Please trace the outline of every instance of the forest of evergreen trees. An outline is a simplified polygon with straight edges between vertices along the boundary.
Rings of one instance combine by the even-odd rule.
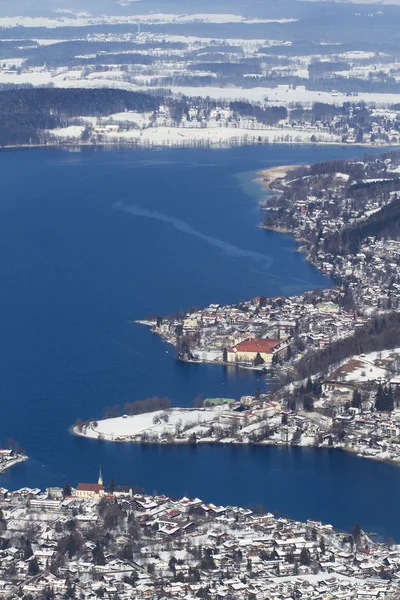
[[[238,76],[246,74],[261,74],[261,65],[259,61],[251,60],[245,60],[238,62],[221,62],[199,63],[192,65],[193,70],[200,71],[212,72],[222,76]]]
[[[0,90],[0,146],[35,143],[39,143],[39,135],[38,130],[55,128],[60,126],[69,118],[83,116],[106,116],[113,113],[129,110],[141,112],[158,110],[159,102],[155,97],[142,93],[131,92],[117,89],[68,89],[46,88],[21,88],[21,89]]]
[[[282,119],[286,119],[288,114],[286,108],[282,106],[261,108],[261,107],[242,101],[233,101],[235,102],[230,102],[229,107],[232,112],[237,116],[252,117],[256,118],[259,123],[268,124],[275,124]]]
[[[170,401],[167,397],[162,398],[155,396],[141,400],[137,400],[131,403],[126,403],[124,406],[124,414],[129,415],[136,415],[161,410],[165,410],[169,409],[171,405]]]
[[[110,63],[114,57],[119,57],[116,61],[121,64],[137,63],[144,64],[150,64],[153,60],[145,53],[150,49],[158,48],[165,50],[184,50],[186,45],[180,42],[154,41],[139,44],[132,41],[98,41],[75,40],[71,41],[64,41],[54,44],[35,47],[36,43],[32,42],[32,47],[22,52],[19,48],[17,56],[27,57],[24,67],[39,67],[45,65],[49,68],[55,68],[59,66],[72,66],[76,64],[92,64],[101,61],[103,65]],[[8,42],[0,42],[0,57],[2,49],[6,52],[7,48],[2,46]],[[96,58],[80,58],[85,55],[90,56],[96,55]]]
[[[325,348],[319,351],[310,351],[305,354],[295,366],[301,378],[305,378],[320,373],[325,373],[333,366],[352,356],[375,351],[380,351],[393,348],[398,347],[400,336],[400,313],[391,312],[381,317],[376,317],[362,327],[356,329],[354,335],[344,339],[335,341],[331,343]]]
[[[371,215],[365,220],[349,226],[345,227],[340,234],[336,233],[326,237],[324,241],[324,250],[327,252],[332,252],[344,254],[356,254],[359,250],[361,243],[370,236],[379,238],[396,239],[400,239],[400,200],[397,194],[390,203]],[[378,194],[378,189],[387,188],[387,194],[390,191],[400,191],[400,180],[388,182],[387,184],[380,182],[376,184],[369,184],[371,195]]]

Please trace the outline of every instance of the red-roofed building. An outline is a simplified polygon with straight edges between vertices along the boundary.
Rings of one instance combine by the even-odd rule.
[[[103,479],[101,465],[100,467],[99,475],[97,484],[87,483],[79,483],[76,489],[76,497],[87,498],[94,498],[96,499],[105,497],[105,492],[103,484]]]
[[[228,362],[233,363],[237,362],[246,363],[253,362],[259,353],[266,364],[271,364],[274,353],[279,353],[279,350],[282,344],[282,340],[272,339],[267,339],[251,338],[241,342],[227,351]]]

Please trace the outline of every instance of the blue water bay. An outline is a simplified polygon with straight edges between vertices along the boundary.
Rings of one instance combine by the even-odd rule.
[[[337,452],[297,449],[227,447],[175,448],[114,445],[74,438],[67,429],[78,418],[101,417],[103,407],[155,395],[168,396],[175,406],[189,406],[197,394],[237,397],[269,384],[257,374],[211,366],[177,363],[172,347],[132,321],[154,314],[169,314],[191,306],[205,306],[212,302],[232,303],[259,295],[288,295],[331,284],[306,263],[290,237],[257,228],[261,218],[258,203],[266,194],[254,180],[256,170],[280,164],[298,164],[349,156],[357,151],[336,147],[325,148],[274,146],[213,150],[108,151],[6,150],[0,152],[0,414],[2,444],[12,435],[27,451],[31,459],[1,477],[0,484],[11,489],[26,485],[42,487],[95,479],[101,462],[105,477],[168,493],[189,493],[209,501],[239,504],[260,504],[298,518],[320,518],[346,528],[358,520],[375,531],[400,537],[400,527],[393,518],[399,500],[400,470]],[[376,505],[385,497],[385,514],[376,514]]]

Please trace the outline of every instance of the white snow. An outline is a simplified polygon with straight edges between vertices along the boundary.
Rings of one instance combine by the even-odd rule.
[[[32,41],[34,41],[41,46],[45,46],[52,45],[64,42],[65,41],[67,40],[62,39],[48,39],[36,38]]]
[[[349,174],[348,174],[337,172],[335,175],[336,178],[343,179],[344,181],[348,181],[349,177]]]
[[[106,71],[101,72],[91,73],[87,76],[87,81],[102,79],[107,80],[107,84],[109,80],[123,80],[126,76],[125,72],[117,68],[117,69]]]
[[[314,446],[315,442],[315,436],[311,436],[303,435],[300,440],[299,445],[302,446],[307,447]]]
[[[44,71],[24,72],[20,74],[16,72],[4,72],[0,71],[0,83],[26,84],[27,83],[37,86],[47,84],[51,82],[51,76],[49,72]]]
[[[151,112],[139,113],[135,112],[131,112],[127,112],[115,113],[106,118],[116,122],[132,122],[141,125],[148,124],[150,117],[154,114]]]
[[[360,367],[350,372],[346,373],[346,381],[354,381],[363,382],[381,380],[386,380],[390,379],[390,374],[385,364],[379,364],[379,361],[389,361],[396,356],[400,356],[400,348],[395,348],[397,349],[386,350],[379,352],[373,352],[363,355],[354,357],[352,358],[361,363]]]
[[[165,24],[172,23],[181,24],[199,22],[214,24],[233,23],[259,24],[262,23],[278,23],[283,24],[296,22],[296,19],[262,19],[254,18],[248,19],[240,15],[227,13],[225,14],[183,14],[161,13],[152,13],[127,16],[118,16],[104,15],[99,17],[95,17],[85,14],[74,16],[61,16],[56,18],[42,17],[29,17],[25,16],[5,17],[0,17],[0,27],[8,28],[15,27],[45,27],[49,28],[66,27],[81,27],[94,25],[135,24],[141,23],[146,24]]]
[[[350,60],[355,60],[368,59],[373,58],[376,54],[375,52],[363,51],[350,51],[339,54],[340,57]]]
[[[147,432],[152,434],[175,433],[177,427],[182,427],[192,424],[194,425],[202,423],[210,422],[218,418],[221,411],[228,408],[223,406],[210,409],[203,409],[199,410],[191,409],[173,409],[166,411],[159,411],[131,416],[125,416],[107,419],[96,422],[92,422],[86,431],[86,437],[95,438],[101,436],[105,439],[113,441],[116,438],[130,438]],[[168,414],[168,423],[163,418],[164,414]]]
[[[26,59],[22,58],[8,58],[6,59],[0,59],[0,64],[3,68],[8,69],[14,66],[16,67],[20,67]]]
[[[222,350],[220,349],[218,350],[212,351],[200,350],[196,351],[193,353],[196,358],[198,358],[203,361],[207,361],[222,360]]]
[[[80,138],[84,130],[84,126],[68,126],[70,127],[66,127],[61,130],[55,130],[53,132],[56,137],[61,137],[59,138],[74,140]],[[62,135],[59,134],[62,130]]]
[[[134,144],[152,146],[169,146],[178,147],[198,145],[216,146],[223,145],[235,145],[253,144],[258,142],[267,143],[285,143],[308,144],[313,134],[319,143],[340,143],[340,138],[330,134],[313,130],[293,130],[292,128],[266,127],[261,128],[217,126],[211,123],[209,127],[174,127],[164,126],[124,131],[106,131],[102,129],[97,132],[103,135],[102,141],[106,143]],[[49,131],[49,134],[53,135],[59,139],[63,139],[65,129],[60,128]],[[68,127],[68,136],[73,135],[73,131]]]
[[[300,86],[295,89],[291,89],[287,86],[279,86],[275,88],[251,88],[247,89],[232,87],[210,87],[168,86],[172,93],[178,96],[182,94],[187,96],[231,100],[242,100],[254,102],[266,102],[270,105],[288,105],[292,103],[300,103],[311,106],[315,101],[341,105],[345,102],[356,102],[363,101],[383,106],[399,103],[399,98],[398,94],[380,93],[361,93],[356,96],[348,97],[342,93],[310,91]],[[103,72],[95,72],[84,78],[81,69],[59,72],[53,72],[43,69],[31,69],[20,74],[16,72],[0,72],[0,83],[7,83],[30,84],[37,86],[51,83],[56,87],[69,88],[67,87],[94,88],[106,87],[145,92],[156,88],[148,87],[123,81],[124,73],[119,69]],[[142,82],[146,81],[148,76],[144,76]],[[139,74],[136,79],[141,82]]]
[[[247,89],[228,87],[224,88],[208,87],[168,86],[174,94],[183,94],[189,96],[196,96],[236,100],[243,99],[259,102],[264,101],[267,97],[269,105],[280,104],[286,105],[290,103],[301,103],[306,105],[310,105],[315,102],[322,102],[341,105],[345,102],[358,102],[362,101],[382,105],[394,104],[399,102],[399,95],[392,93],[360,93],[356,96],[346,96],[346,94],[337,92],[324,92],[306,90],[304,86],[299,86],[295,89],[290,89],[289,86],[282,85],[275,88],[255,88]]]

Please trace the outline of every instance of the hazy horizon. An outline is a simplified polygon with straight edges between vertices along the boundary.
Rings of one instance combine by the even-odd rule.
[[[57,4],[52,0],[41,0],[37,2],[30,0],[3,0],[0,4],[0,16],[47,16],[61,10],[71,10],[77,12],[88,11],[94,15],[105,14],[125,14],[146,13],[151,11],[184,13],[209,12],[224,12],[265,17],[267,13],[274,17],[281,15],[286,15],[288,11],[293,10],[303,12],[313,10],[312,5],[321,4],[355,4],[359,7],[363,5],[368,7],[375,6],[400,6],[400,0],[338,0],[334,2],[330,0],[280,0],[277,4],[276,0],[170,0],[60,0]]]

